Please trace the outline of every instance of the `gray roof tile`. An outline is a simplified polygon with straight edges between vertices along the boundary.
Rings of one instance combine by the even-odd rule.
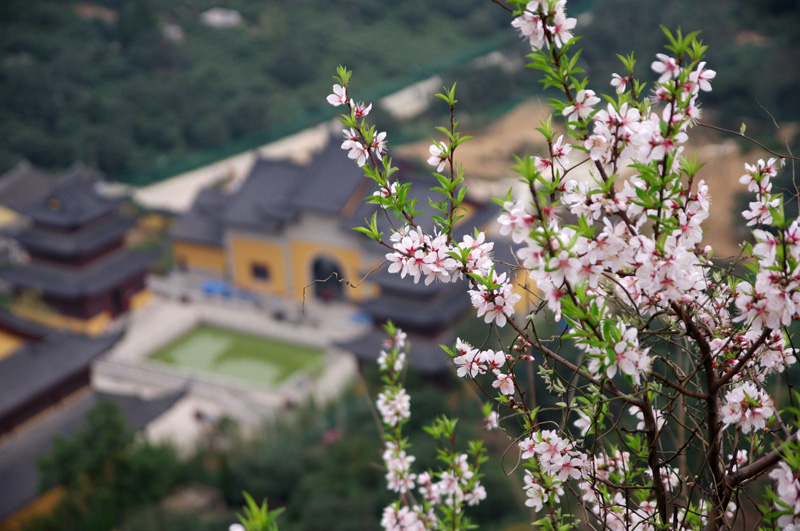
[[[91,361],[105,352],[120,338],[122,334],[115,334],[96,337],[91,337],[54,331],[42,340],[27,342],[17,351],[0,361],[0,417],[9,413],[35,397],[53,387],[66,378],[88,368]]]
[[[96,294],[110,289],[116,284],[126,279],[143,273],[161,254],[161,249],[141,251],[121,249],[106,257],[81,268],[73,269],[56,266],[34,261],[26,265],[0,271],[0,277],[18,287],[25,289],[41,290],[51,295],[71,298]]]
[[[102,181],[102,175],[77,162],[60,176],[48,193],[34,201],[17,207],[18,211],[40,223],[68,229],[77,228],[114,210],[121,203],[119,198],[106,198],[99,194],[96,188],[96,184]]]
[[[13,209],[42,199],[49,193],[56,180],[54,176],[36,168],[27,161],[23,160],[11,170],[0,177],[0,204]]]

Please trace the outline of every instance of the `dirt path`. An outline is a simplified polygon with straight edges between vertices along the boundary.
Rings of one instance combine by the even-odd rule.
[[[509,169],[513,164],[513,154],[538,153],[544,150],[542,135],[534,129],[550,114],[550,109],[536,100],[530,100],[521,104],[492,125],[483,130],[468,132],[477,138],[458,147],[457,157],[466,169],[467,178],[472,180],[480,191],[499,193],[516,179],[516,174]],[[737,254],[738,244],[746,234],[742,218],[732,212],[739,194],[745,192],[745,187],[739,183],[739,178],[744,172],[744,163],[766,155],[756,153],[742,154],[733,140],[711,134],[705,131],[693,130],[690,135],[693,139],[692,143],[686,146],[686,154],[698,152],[698,160],[707,163],[698,173],[698,180],[703,179],[708,183],[711,200],[711,215],[704,225],[706,229],[704,241],[712,246],[717,257],[733,256]],[[429,155],[428,148],[431,142],[424,141],[393,148],[393,154],[426,160]]]

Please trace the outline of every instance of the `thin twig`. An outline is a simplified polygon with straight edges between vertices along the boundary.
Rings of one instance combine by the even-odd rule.
[[[800,160],[800,158],[794,157],[793,156],[779,153],[768,148],[763,144],[756,140],[740,132],[735,131],[704,123],[698,121],[697,125],[703,127],[714,130],[727,133],[739,137],[759,146],[761,148],[771,154],[783,159],[792,160]]]

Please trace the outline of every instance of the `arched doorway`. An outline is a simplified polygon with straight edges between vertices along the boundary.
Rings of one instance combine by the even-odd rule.
[[[343,289],[344,283],[339,281],[345,278],[337,261],[328,257],[321,257],[314,260],[312,267],[312,277],[314,281],[314,296],[324,301],[343,300]]]

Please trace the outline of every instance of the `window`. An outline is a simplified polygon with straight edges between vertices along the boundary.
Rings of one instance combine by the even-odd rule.
[[[251,263],[251,274],[254,279],[262,281],[266,281],[270,279],[270,274],[268,266],[264,264],[258,263]]]

